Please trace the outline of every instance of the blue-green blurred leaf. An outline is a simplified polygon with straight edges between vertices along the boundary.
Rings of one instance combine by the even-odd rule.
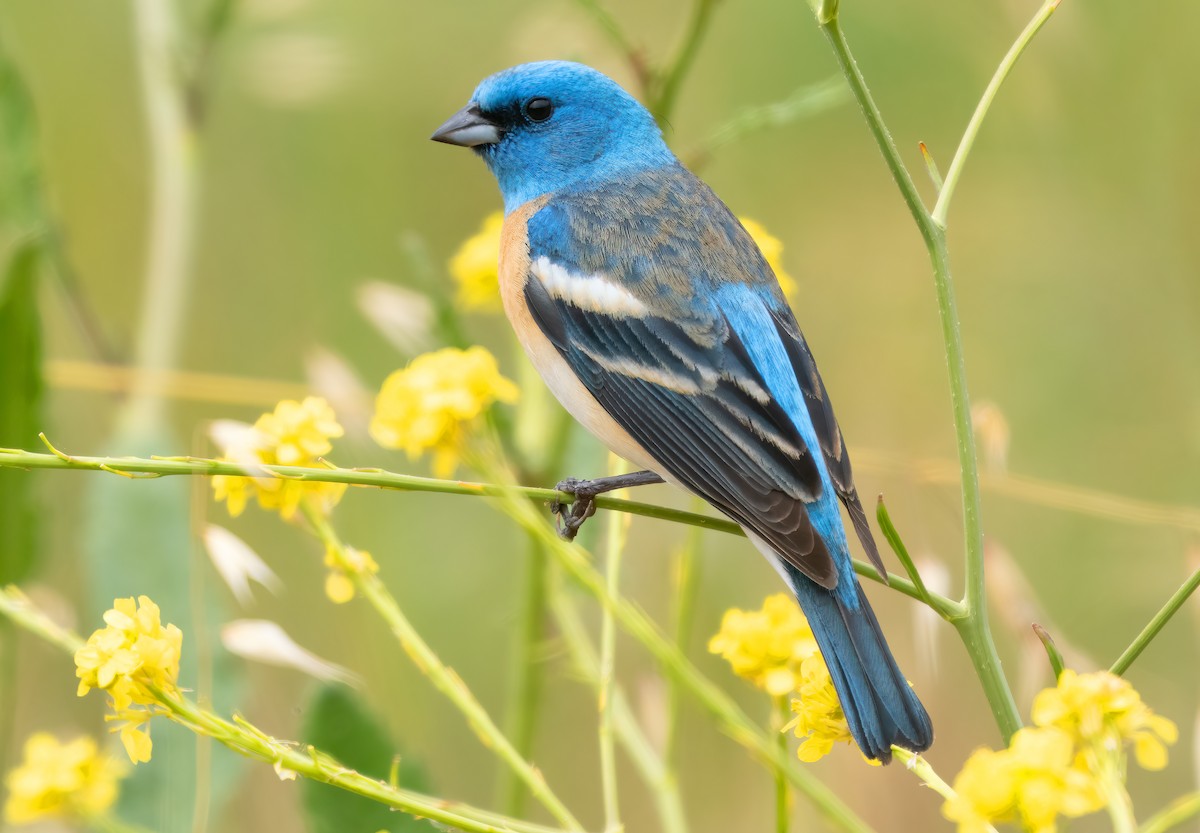
[[[386,730],[355,693],[344,686],[326,685],[318,690],[310,704],[303,729],[303,740],[362,773],[380,779],[388,779],[396,749]],[[305,780],[302,786],[310,833],[373,833],[386,830],[395,833],[431,830],[432,824],[392,810],[380,804],[329,785]],[[402,757],[399,775],[400,786],[426,792],[428,788],[422,767]]]
[[[206,562],[195,561],[189,518],[189,479],[132,480],[115,476],[95,476],[90,484],[84,553],[90,579],[88,583],[90,618],[82,630],[95,623],[116,598],[145,594],[161,607],[163,621],[176,624],[185,633],[180,684],[195,691],[202,703],[209,699],[218,713],[229,714],[235,709],[241,686],[241,665],[219,645],[219,626],[225,617],[217,583]],[[210,741],[211,767],[197,772],[197,738],[189,731],[163,720],[152,723],[153,757],[149,763],[138,765],[122,790],[119,816],[163,833],[190,833],[197,795],[208,803],[211,817],[216,817],[236,785],[245,759]],[[179,448],[182,443],[158,426],[129,423],[120,428],[108,446],[112,453],[142,455],[169,453]]]
[[[0,447],[35,447],[41,425],[41,402],[43,387],[41,372],[41,339],[37,303],[37,273],[39,250],[35,242],[27,241],[18,246],[0,272]],[[32,490],[33,478],[27,471],[0,470],[0,584],[18,582],[25,578],[34,564],[37,546],[37,521]]]

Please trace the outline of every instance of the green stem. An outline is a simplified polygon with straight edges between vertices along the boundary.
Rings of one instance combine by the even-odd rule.
[[[997,723],[1006,741],[1021,725],[1021,719],[999,661],[987,618],[979,478],[966,377],[964,352],[951,275],[944,228],[937,224],[926,210],[876,105],[838,24],[836,4],[826,2],[818,18],[903,197],[925,241],[934,269],[935,284],[947,360],[961,481],[963,513],[966,589],[963,605],[965,618],[952,619],[962,638],[978,674]]]
[[[790,797],[786,773],[778,767],[775,771],[775,833],[787,833],[789,826],[790,809],[789,804]],[[787,756],[789,751],[787,733],[782,729],[790,719],[790,711],[787,697],[782,696],[773,698],[771,728],[775,735],[776,745],[783,755]]]
[[[896,760],[901,763],[927,786],[948,802],[957,800],[958,796],[951,786],[944,781],[927,761],[921,756],[893,745],[892,750]],[[981,830],[990,833],[997,833],[992,825],[984,821],[980,821]]]
[[[623,829],[620,818],[613,724],[614,718],[613,695],[615,684],[616,648],[616,626],[611,610],[606,608],[602,612],[600,641],[599,710],[600,715],[598,730],[602,787],[606,833],[614,833]],[[630,517],[616,513],[610,513],[607,526],[606,566],[606,592],[613,598],[620,598],[620,568]],[[610,473],[614,475],[623,474],[627,470],[622,460],[610,454]]]
[[[1195,792],[1180,797],[1145,822],[1141,827],[1139,833],[1163,833],[1200,815],[1200,792]]]
[[[659,125],[667,124],[674,110],[682,84],[692,66],[699,47],[711,22],[712,13],[716,5],[716,0],[694,0],[690,19],[682,41],[674,58],[663,76],[656,95],[653,99],[650,109]]]
[[[33,604],[31,600],[15,584],[0,588],[0,614],[21,628],[58,647],[67,652],[72,654],[84,645],[84,640],[73,632],[58,625]]]
[[[657,753],[638,723],[620,686],[614,686],[612,695],[613,723],[616,736],[655,800],[663,833],[686,833],[687,825],[677,780],[662,757]],[[574,603],[563,590],[559,581],[551,586],[549,604],[568,650],[575,670],[598,694],[600,687],[600,660],[592,644]]]
[[[686,655],[692,632],[695,602],[699,589],[698,553],[700,544],[700,529],[693,527],[688,532],[683,545],[676,555],[673,573],[674,594],[674,610],[672,636],[681,653]],[[669,771],[674,774],[678,772],[678,737],[681,713],[682,691],[678,681],[673,678],[668,680],[668,695],[665,718],[666,724],[664,735],[663,758]],[[695,497],[694,504],[701,500]]]
[[[842,32],[834,9],[828,20],[819,20],[821,28],[831,45],[853,94],[864,114],[869,128],[900,191],[914,219],[929,243],[925,228],[930,225],[928,214],[916,188],[902,160],[880,112],[870,93]]]
[[[1022,725],[1017,705],[1003,672],[1002,666],[985,618],[975,615],[952,621],[967,651],[980,682],[992,712],[1006,744]]]
[[[514,658],[515,670],[509,698],[511,705],[506,722],[506,731],[521,757],[528,760],[531,756],[542,687],[540,653],[543,636],[543,616],[546,603],[546,555],[539,542],[530,537],[527,557],[525,591],[521,606],[517,651]],[[517,816],[522,814],[527,793],[521,780],[510,768],[503,768],[501,772],[501,804],[507,814]]]
[[[719,724],[727,734],[769,767],[783,769],[791,783],[807,796],[829,821],[845,831],[871,831],[869,827],[824,784],[779,749],[774,740],[723,691],[699,672],[674,643],[667,639],[641,610],[627,600],[609,594],[605,578],[592,567],[585,552],[577,545],[563,541],[530,502],[522,496],[519,489],[501,492],[503,510],[526,530],[539,536],[556,562],[609,610],[621,626],[653,655],[667,675],[676,679]]]
[[[193,457],[158,457],[150,458],[75,456],[62,453],[44,454],[0,447],[0,468],[102,471],[127,477],[198,476],[228,475],[237,476],[262,476],[264,472],[283,478],[314,482],[333,482],[365,487],[479,497],[500,497],[507,491],[513,491],[535,501],[572,503],[574,496],[553,489],[533,487],[504,487],[497,484],[427,478],[376,469],[319,468],[292,466],[262,466],[251,470],[235,462]],[[600,508],[743,536],[744,532],[734,523],[722,518],[601,495],[595,503]],[[928,603],[945,619],[962,614],[960,603],[932,592]],[[917,600],[922,600],[915,586],[905,578],[889,573],[888,580],[891,589]],[[883,582],[874,567],[856,560],[853,565],[859,575],[874,581]]]
[[[293,743],[276,741],[244,721],[230,722],[200,708],[186,699],[161,695],[159,699],[177,721],[197,732],[210,736],[235,752],[273,764],[282,772],[293,772],[318,782],[327,783],[421,818],[425,818],[471,833],[554,833],[555,829],[538,825],[397,787],[358,773],[312,747],[300,747]]]
[[[310,746],[302,749],[296,743],[275,740],[244,721],[229,722],[183,698],[167,695],[160,690],[154,690],[155,696],[181,723],[194,731],[209,736],[236,752],[279,766],[283,769],[358,794],[417,817],[431,819],[470,833],[561,833],[557,829],[531,823],[439,798],[399,788],[357,773]],[[79,636],[55,623],[32,603],[18,587],[10,586],[0,589],[0,615],[71,655],[85,644]]]
[[[1119,760],[1119,752],[1097,747],[1089,754],[1093,761],[1092,768],[1097,775],[1101,792],[1106,796],[1106,805],[1114,833],[1137,833],[1138,829],[1131,798],[1126,788],[1123,767]]]
[[[175,69],[179,53],[178,21],[171,4],[155,0],[135,0],[133,5],[138,47],[137,58],[145,120],[151,188],[146,241],[145,285],[135,357],[139,370],[132,396],[123,417],[129,425],[146,426],[160,420],[164,399],[153,381],[155,375],[176,365],[186,323],[187,297],[192,274],[191,259],[196,229],[198,137],[187,112],[186,92]]]
[[[414,664],[463,715],[483,745],[490,750],[518,776],[536,799],[568,830],[582,830],[581,825],[549,787],[540,771],[520,755],[458,675],[441,661],[403,613],[396,600],[376,575],[356,569],[343,543],[325,516],[309,502],[303,500],[301,507],[304,515],[320,539],[338,559],[342,568],[352,577],[357,588],[382,617]]]
[[[1042,6],[1013,43],[999,65],[984,92],[967,126],[941,186],[936,204],[930,218],[940,227],[945,228],[949,205],[974,142],[985,118],[1000,88],[1021,55],[1058,6],[1061,0],[1046,0]]]
[[[1114,674],[1122,676],[1190,596],[1200,585],[1200,569],[1196,570],[1170,598],[1109,669]]]

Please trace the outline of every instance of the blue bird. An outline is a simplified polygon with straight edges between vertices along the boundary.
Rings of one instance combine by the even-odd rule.
[[[612,451],[648,470],[644,483],[663,479],[698,495],[738,523],[790,586],[807,616],[838,693],[851,733],[865,755],[887,763],[892,744],[920,753],[932,744],[930,718],[898,668],[853,570],[838,500],[845,508],[872,563],[886,575],[855,487],[843,438],[810,350],[767,262],[745,229],[720,199],[672,154],[651,114],[618,84],[592,68],[561,60],[518,65],[484,79],[468,104],[434,133],[433,140],[472,148],[496,175],[505,205],[499,278],[504,309],[530,359],[563,406]],[[591,513],[574,510],[569,532]],[[580,487],[580,506],[594,493]]]

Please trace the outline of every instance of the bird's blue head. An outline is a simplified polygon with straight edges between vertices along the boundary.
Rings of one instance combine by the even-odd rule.
[[[612,79],[582,64],[562,61],[546,61],[515,66],[486,78],[476,89],[471,101],[433,134],[433,140],[472,148],[482,157],[498,180],[507,212],[532,199],[548,193],[603,181],[639,170],[664,166],[675,161],[650,113]]]

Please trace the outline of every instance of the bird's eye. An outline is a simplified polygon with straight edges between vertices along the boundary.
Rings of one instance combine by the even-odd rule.
[[[535,97],[528,100],[523,107],[524,114],[533,122],[543,122],[550,118],[553,113],[554,108],[552,102],[547,97]]]

